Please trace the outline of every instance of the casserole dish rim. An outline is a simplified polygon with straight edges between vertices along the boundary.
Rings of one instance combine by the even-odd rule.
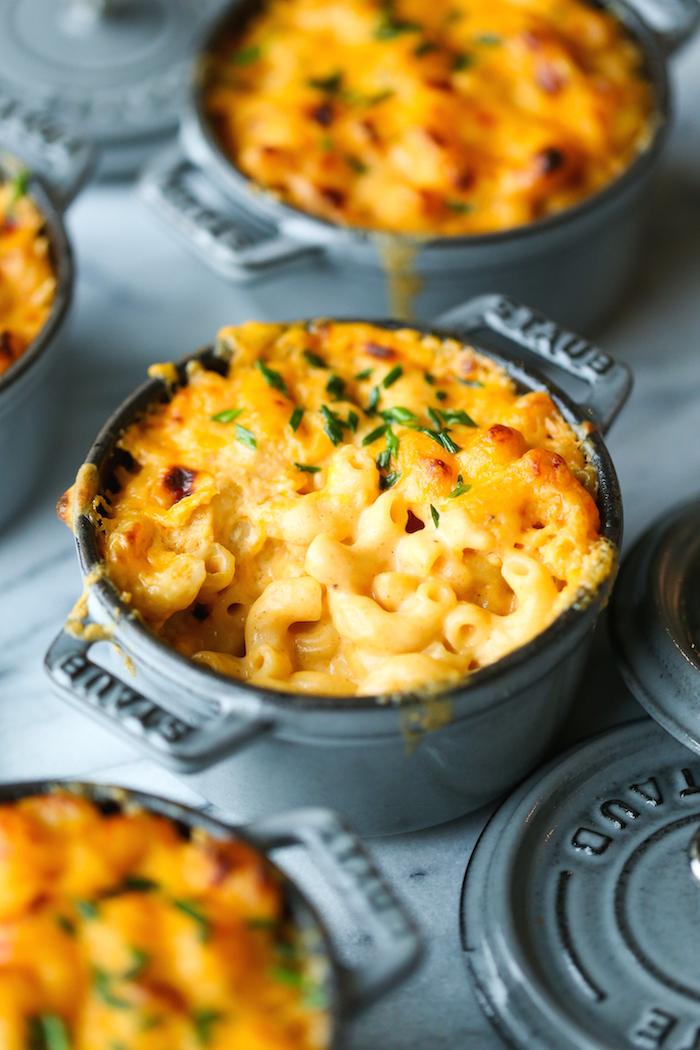
[[[42,357],[63,324],[72,300],[75,274],[75,266],[72,249],[62,216],[49,191],[40,176],[30,171],[27,187],[27,194],[41,215],[49,242],[49,251],[56,284],[51,310],[43,325],[22,353],[0,376],[0,409],[2,406],[2,396],[18,380]],[[7,173],[0,159],[0,176]]]
[[[210,27],[200,43],[192,68],[191,85],[182,120],[185,141],[194,136],[207,150],[204,167],[210,167],[238,201],[248,205],[254,213],[263,213],[283,230],[286,224],[302,222],[316,227],[318,238],[303,238],[311,244],[327,245],[335,239],[361,243],[381,239],[422,250],[495,246],[549,232],[585,218],[592,211],[625,194],[658,159],[668,135],[672,110],[667,59],[660,36],[628,0],[583,0],[585,5],[606,12],[624,28],[640,49],[643,60],[642,72],[652,90],[653,104],[649,119],[649,142],[618,175],[598,190],[556,213],[508,228],[484,233],[448,235],[394,231],[377,227],[356,226],[326,219],[278,197],[269,189],[246,175],[223,149],[204,109],[206,67],[215,51],[215,44],[238,15],[244,25],[264,8],[266,0],[231,0]]]
[[[129,654],[138,659],[140,652],[155,651],[157,659],[173,659],[179,681],[194,692],[212,692],[195,688],[194,682],[216,684],[216,694],[239,688],[266,707],[284,710],[342,712],[355,710],[385,712],[392,701],[403,710],[422,706],[428,701],[448,701],[471,693],[472,704],[465,716],[494,706],[501,701],[489,691],[496,680],[508,677],[549,644],[555,646],[585,615],[592,604],[607,600],[618,568],[622,523],[621,499],[615,469],[599,428],[595,427],[584,439],[586,457],[596,468],[598,483],[596,505],[602,518],[599,534],[613,545],[611,568],[594,590],[586,590],[584,601],[571,603],[539,634],[493,663],[480,668],[445,688],[428,686],[396,694],[380,694],[369,696],[332,696],[289,692],[261,687],[199,665],[160,639],[144,624],[137,610],[123,601],[107,572],[99,548],[98,529],[87,514],[89,507],[72,505],[72,523],[81,571],[85,584],[98,600]],[[587,421],[584,409],[530,364],[525,365],[513,352],[490,349],[448,327],[428,323],[342,318],[341,323],[366,322],[391,331],[408,327],[441,338],[454,338],[494,360],[523,391],[540,390],[548,393],[567,424],[574,429]],[[97,472],[97,499],[111,471],[111,459],[125,430],[158,404],[171,400],[172,388],[159,377],[148,379],[128,397],[102,427],[82,466],[92,466]],[[176,365],[181,382],[186,382],[185,364],[192,360],[224,361],[208,346],[184,357]]]

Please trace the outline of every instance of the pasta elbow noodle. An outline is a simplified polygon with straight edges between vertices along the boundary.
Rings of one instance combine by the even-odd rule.
[[[108,575],[159,637],[210,670],[278,691],[332,696],[392,694],[411,689],[447,688],[526,643],[555,620],[585,588],[593,591],[610,571],[614,551],[599,534],[595,468],[546,392],[522,396],[500,365],[454,338],[362,323],[326,321],[285,325],[252,322],[220,332],[219,344],[232,354],[227,376],[192,362],[185,385],[122,435],[125,465],[115,468],[120,491],[110,494],[102,517],[103,551]]]

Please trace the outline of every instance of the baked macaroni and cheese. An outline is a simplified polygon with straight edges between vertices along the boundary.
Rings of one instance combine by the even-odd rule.
[[[22,354],[42,328],[50,312],[56,289],[56,281],[50,257],[48,239],[43,232],[44,221],[40,213],[26,193],[26,176],[20,175],[14,179],[0,184],[0,375]]]
[[[122,434],[114,491],[96,496],[92,512],[101,532],[106,571],[123,596],[162,640],[211,669],[261,686],[301,693],[385,696],[416,688],[445,688],[529,641],[610,573],[613,547],[599,535],[595,472],[581,448],[585,433],[573,433],[544,391],[519,394],[504,368],[455,339],[352,322],[319,321],[292,325],[249,323],[219,333],[218,352],[230,361],[226,376],[191,362],[186,385]],[[70,499],[62,499],[59,510],[68,521]]]
[[[270,0],[241,35],[222,39],[205,72],[204,108],[223,149],[244,174],[289,204],[333,222],[398,233],[453,235],[475,234],[507,229],[556,213],[598,191],[625,170],[651,139],[653,102],[651,88],[643,73],[641,52],[614,16],[579,0],[340,0]]]
[[[313,971],[313,960],[287,915],[282,890],[263,858],[240,841],[219,841],[196,829],[188,837],[171,821],[138,809],[103,815],[94,804],[64,790],[0,806],[0,1045],[8,1050],[259,1050],[310,1050],[328,1045],[328,1014],[320,1005],[321,990]]]

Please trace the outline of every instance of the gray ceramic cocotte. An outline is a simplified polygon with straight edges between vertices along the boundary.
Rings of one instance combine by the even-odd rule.
[[[74,269],[71,248],[61,215],[86,179],[94,160],[92,152],[79,141],[64,134],[51,123],[13,102],[0,102],[0,181],[28,168],[33,173],[28,181],[27,192],[43,217],[57,283],[52,309],[43,327],[25,351],[0,377],[0,528],[12,522],[41,478],[58,422],[57,367],[65,340],[74,282]]]
[[[415,924],[382,876],[360,840],[335,813],[324,809],[307,809],[281,813],[261,822],[234,827],[173,801],[130,789],[86,783],[24,782],[0,786],[0,804],[61,788],[93,801],[104,814],[135,806],[175,821],[184,837],[193,829],[201,829],[218,839],[241,839],[263,854],[280,879],[289,915],[302,934],[305,949],[319,961],[324,993],[331,1020],[330,1050],[342,1050],[352,1017],[391,989],[417,966],[423,949]],[[341,957],[339,946],[348,937],[347,931],[340,932],[327,922],[325,900],[316,907],[314,898],[319,886],[342,900],[345,912],[353,919],[353,935],[371,946],[361,959],[351,964]],[[303,884],[282,871],[274,862],[274,852],[292,846],[302,848],[308,862]]]
[[[646,220],[649,184],[658,167],[670,120],[668,58],[696,29],[700,16],[697,0],[677,0],[672,4],[645,4],[663,13],[664,29],[653,29],[637,13],[632,2],[605,0],[600,4],[620,18],[641,48],[655,99],[655,120],[650,144],[619,178],[599,192],[555,216],[513,229],[484,235],[417,240],[403,235],[380,235],[367,230],[338,225],[304,213],[254,186],[221,150],[204,113],[201,87],[203,67],[223,30],[239,31],[260,8],[260,0],[241,0],[231,5],[203,44],[188,107],[182,121],[181,148],[161,155],[147,171],[141,183],[141,194],[206,264],[233,282],[259,280],[321,259],[334,267],[343,279],[358,282],[369,313],[385,317],[387,304],[381,279],[381,244],[417,250],[408,277],[418,276],[423,286],[415,305],[415,316],[428,319],[472,296],[498,290],[520,299],[575,330],[586,331],[609,314],[632,277]],[[397,300],[390,296],[389,312],[397,315]]]
[[[609,596],[615,569],[594,593],[586,593],[535,639],[494,664],[476,671],[461,685],[432,698],[418,693],[405,695],[399,704],[369,697],[301,696],[254,687],[199,666],[163,643],[145,627],[102,572],[99,535],[88,515],[95,490],[117,489],[113,471],[120,460],[119,439],[126,428],[152,406],[172,396],[163,381],[153,378],[134,393],[105,426],[85,461],[93,475],[92,491],[73,499],[73,523],[82,573],[88,580],[88,617],[76,633],[69,623],[47,652],[46,667],[59,694],[161,763],[183,773],[192,788],[239,819],[254,819],[292,806],[327,805],[342,812],[363,834],[401,832],[433,825],[481,807],[519,781],[546,753],[571,705],[598,612]],[[421,330],[454,335],[484,348],[499,342],[502,349],[485,351],[505,367],[521,390],[547,390],[570,425],[596,424],[583,447],[598,473],[601,533],[619,549],[623,522],[617,479],[601,434],[624,402],[632,381],[628,370],[595,347],[503,296],[476,299],[443,318],[441,327],[422,326]],[[526,354],[564,371],[587,391],[580,405],[519,359]],[[103,667],[90,657],[96,634],[90,622],[105,626],[111,642],[128,656],[136,677],[131,683],[120,659],[108,645]],[[221,371],[229,367],[208,348],[193,355],[206,367]],[[177,366],[182,381],[186,382],[185,360]]]

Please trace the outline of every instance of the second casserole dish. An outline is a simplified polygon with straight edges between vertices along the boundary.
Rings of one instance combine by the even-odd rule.
[[[570,705],[590,631],[614,578],[621,527],[618,485],[595,424],[607,425],[628,392],[629,373],[595,348],[508,300],[494,296],[467,304],[447,329],[408,330],[395,323],[321,321],[288,325],[245,325],[223,331],[217,345],[179,364],[153,368],[152,377],[106,427],[60,509],[76,534],[88,591],[48,656],[49,671],[66,696],[139,738],[162,760],[190,769],[214,766],[194,781],[209,799],[238,812],[267,812],[282,802],[334,802],[367,830],[401,830],[438,822],[483,804],[522,776],[544,753]],[[564,367],[592,387],[592,401],[582,408],[512,357],[513,343]],[[143,692],[161,699],[166,710],[138,696],[88,659],[90,644],[106,638],[130,656]],[[512,344],[506,353],[474,350],[465,337],[484,329]],[[248,744],[224,765],[218,760]]]

